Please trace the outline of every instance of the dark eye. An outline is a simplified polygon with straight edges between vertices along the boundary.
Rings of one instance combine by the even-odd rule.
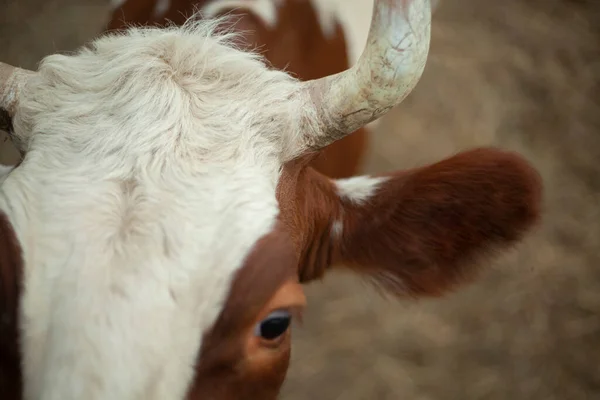
[[[265,319],[258,323],[255,329],[255,335],[270,341],[277,339],[286,332],[290,325],[291,321],[291,316],[289,312],[280,310],[271,313]]]

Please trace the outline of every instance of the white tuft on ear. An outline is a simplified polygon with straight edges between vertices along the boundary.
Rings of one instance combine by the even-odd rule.
[[[380,185],[390,178],[384,177],[356,176],[358,177],[354,177],[345,179],[341,179],[334,181],[337,188],[338,194],[341,198],[347,199],[354,203],[361,204],[368,201],[373,196]]]

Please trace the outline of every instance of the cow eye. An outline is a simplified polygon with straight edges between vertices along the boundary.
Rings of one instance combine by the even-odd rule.
[[[255,329],[255,335],[260,337],[265,340],[270,341],[274,341],[283,335],[288,329],[291,323],[291,314],[287,311],[280,310],[270,313],[265,319],[258,323]]]

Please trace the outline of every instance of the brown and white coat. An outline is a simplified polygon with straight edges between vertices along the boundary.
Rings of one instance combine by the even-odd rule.
[[[331,77],[347,67],[347,47],[338,24],[332,37],[321,31],[323,15],[305,1],[278,1],[276,25],[267,26],[265,16],[237,10],[238,26],[252,33],[245,41],[230,33],[231,19],[190,21],[165,28],[130,28],[98,38],[75,54],[47,56],[34,74],[0,63],[0,106],[11,119],[12,137],[25,156],[15,168],[3,168],[0,180],[0,304],[5,322],[0,333],[0,388],[8,399],[275,399],[283,381],[290,356],[290,319],[301,316],[305,303],[301,284],[319,279],[333,268],[349,268],[398,296],[438,296],[468,280],[486,255],[516,243],[538,219],[542,185],[536,172],[521,156],[496,149],[473,149],[429,166],[375,176],[345,177],[357,170],[361,155],[345,156],[356,132],[402,101],[420,79],[427,56],[431,16],[429,0],[380,0],[375,9],[367,48],[351,69]],[[287,69],[299,78],[265,64],[261,56],[245,51],[258,45],[273,66]],[[173,15],[187,11],[188,2],[173,7]],[[302,17],[302,24],[293,23],[291,16]]]

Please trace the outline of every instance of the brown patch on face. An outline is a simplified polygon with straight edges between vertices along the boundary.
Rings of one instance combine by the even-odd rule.
[[[20,358],[18,332],[19,301],[21,290],[21,280],[23,265],[21,249],[13,229],[6,216],[0,212],[0,392],[2,399],[11,400],[16,400],[21,398],[22,379],[20,365]]]
[[[343,263],[396,295],[438,296],[470,278],[485,256],[517,243],[538,220],[540,215],[542,184],[537,171],[526,161],[514,153],[493,149],[475,149],[425,167],[388,174],[389,180],[380,185],[375,194],[364,203],[358,204],[339,197],[331,181],[306,166],[306,161],[296,161],[286,165],[278,190],[278,198],[282,212],[281,219],[292,232],[300,259],[299,272],[302,281],[308,281],[322,277],[330,266]],[[333,221],[340,221],[342,227],[339,233],[333,232]]]
[[[235,29],[244,33],[242,46],[251,50],[258,50],[274,68],[284,70],[303,81],[316,79],[342,72],[350,67],[347,52],[345,36],[341,26],[337,23],[332,36],[327,36],[322,32],[316,12],[310,1],[296,0],[285,0],[277,7],[277,25],[272,28],[265,26],[260,18],[242,9],[224,9],[221,15],[228,14],[234,16],[231,20]],[[202,8],[208,0],[172,0],[169,8],[164,16],[156,19],[152,15],[156,0],[128,0],[119,9],[115,10],[108,26],[108,30],[125,28],[125,23],[164,26],[169,20],[180,26],[198,9]],[[312,166],[322,173],[332,178],[350,177],[358,172],[367,149],[367,128],[362,128],[323,149],[312,162]]]
[[[286,376],[290,355],[290,337],[289,330],[275,346],[263,346],[254,339],[253,333],[255,325],[270,312],[267,307],[271,299],[283,290],[295,290],[297,260],[291,239],[280,223],[276,229],[258,241],[254,249],[235,278],[225,305],[212,330],[205,335],[199,357],[196,377],[189,394],[189,399],[258,399],[262,400],[275,399]]]

